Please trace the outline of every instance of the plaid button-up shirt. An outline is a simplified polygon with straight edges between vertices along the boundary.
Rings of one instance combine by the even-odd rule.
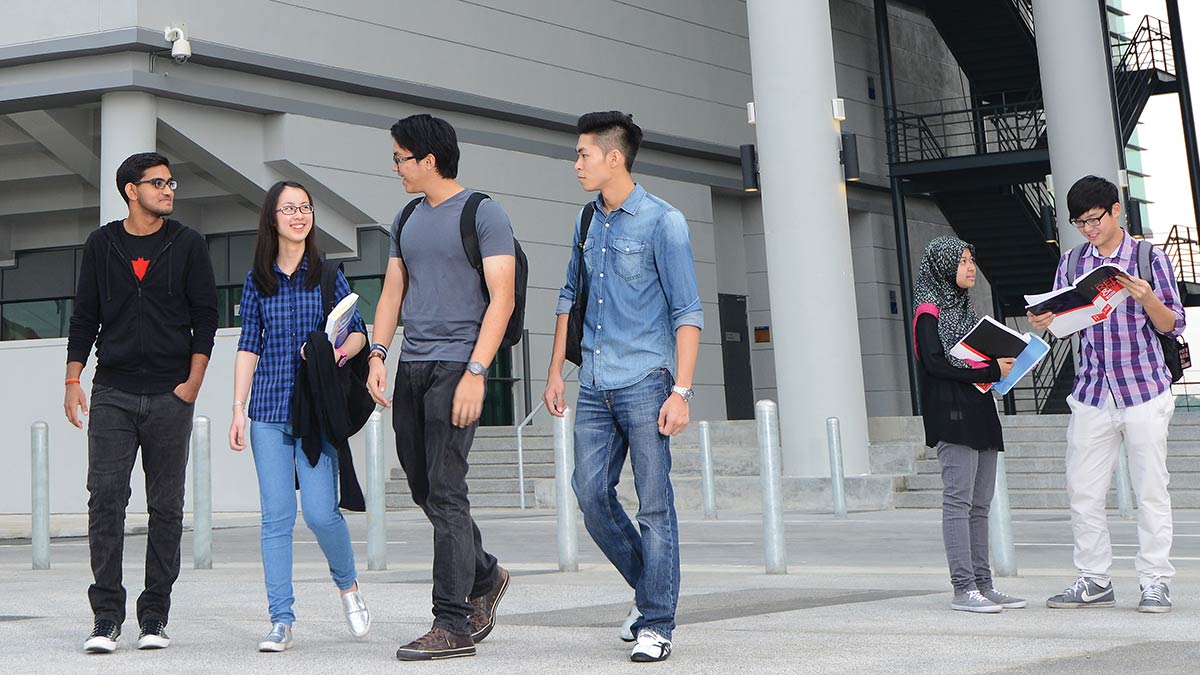
[[[1078,367],[1072,395],[1079,402],[1094,407],[1102,407],[1105,398],[1111,394],[1117,407],[1123,408],[1147,402],[1170,388],[1171,380],[1153,325],[1143,307],[1130,296],[1115,307],[1109,319],[1081,331]],[[1168,335],[1177,336],[1184,332],[1185,315],[1171,265],[1165,253],[1156,247],[1151,254],[1154,293],[1175,315],[1175,325]],[[1105,257],[1090,243],[1080,259],[1073,278],[1078,279],[1102,264],[1117,264],[1137,279],[1137,240],[1125,233],[1121,243],[1111,256]],[[1060,260],[1055,281],[1055,289],[1067,286],[1068,251]]]
[[[279,423],[291,422],[291,401],[294,384],[301,362],[300,350],[310,331],[323,329],[324,314],[319,284],[310,290],[302,283],[308,266],[303,259],[300,266],[290,277],[274,266],[278,279],[278,289],[275,295],[268,297],[262,295],[254,283],[251,272],[246,275],[240,307],[242,325],[238,349],[260,355],[253,377],[251,395],[247,414],[253,421]],[[352,292],[344,274],[338,271],[335,296],[340,300]],[[365,325],[355,307],[350,331],[366,334]]]

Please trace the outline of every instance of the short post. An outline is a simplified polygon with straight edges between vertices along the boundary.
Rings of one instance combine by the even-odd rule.
[[[210,421],[207,416],[198,416],[193,420],[192,435],[193,490],[193,569],[212,569],[212,507]]]
[[[715,498],[714,471],[711,444],[710,422],[706,421],[699,421],[699,445],[701,468],[701,484],[704,514],[704,519],[717,519],[717,514]]]
[[[827,422],[827,437],[831,474],[833,505],[835,518],[846,518],[847,514],[840,430],[840,420],[836,417],[828,417]]]
[[[782,501],[781,452],[779,437],[778,410],[775,402],[763,399],[755,405],[758,441],[760,452],[760,475],[763,504],[763,519],[766,574],[787,574],[786,545],[784,533]]]
[[[50,568],[49,531],[49,495],[48,424],[43,421],[36,421],[31,426],[31,490],[32,500],[31,516],[32,570],[45,570]]]
[[[557,536],[559,567],[560,571],[569,572],[578,571],[577,554],[578,550],[576,516],[577,501],[571,485],[574,463],[573,434],[573,408],[565,407],[562,417],[554,417],[555,484],[556,492]]]
[[[989,540],[993,570],[997,576],[1006,577],[1018,576],[1010,506],[1009,501],[1004,453],[998,451],[997,456],[995,489],[990,508]]]
[[[1133,497],[1128,456],[1124,444],[1120,446],[1116,480],[1116,487],[1119,515],[1122,520],[1134,520]]]
[[[368,570],[387,570],[385,467],[382,416],[380,411],[375,411],[369,417],[366,429],[367,473],[367,544]]]

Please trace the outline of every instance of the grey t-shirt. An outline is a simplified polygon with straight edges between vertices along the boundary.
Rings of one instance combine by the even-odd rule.
[[[400,359],[404,361],[468,361],[478,337],[486,306],[478,272],[470,265],[465,253],[459,227],[462,212],[471,190],[466,189],[435,207],[422,200],[405,224],[398,242],[398,214],[391,228],[391,257],[402,258],[408,274],[408,283],[401,314],[404,327],[404,337]],[[479,205],[476,226],[482,258],[499,255],[514,255],[514,242],[511,224],[506,214],[494,200],[486,199]]]

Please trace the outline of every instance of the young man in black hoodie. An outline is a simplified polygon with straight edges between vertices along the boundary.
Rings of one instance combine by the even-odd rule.
[[[130,477],[140,445],[149,517],[144,590],[138,599],[139,649],[159,649],[170,644],[166,631],[172,586],[179,573],[186,468],[193,409],[211,353],[218,319],[214,273],[203,235],[165,217],[172,213],[175,184],[166,158],[156,153],[141,153],[128,157],[117,170],[116,184],[129,209],[129,217],[107,224],[91,234],[84,247],[68,343],[64,406],[67,419],[79,429],[90,410],[79,379],[93,345],[98,348],[88,435],[89,545],[94,582],[88,592],[96,623],[84,646],[86,652],[103,653],[115,651],[125,616],[126,595],[122,583],[123,530],[130,489]]]

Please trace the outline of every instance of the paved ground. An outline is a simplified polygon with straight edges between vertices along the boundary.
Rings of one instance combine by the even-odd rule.
[[[253,646],[267,628],[255,518],[244,515],[218,518],[212,571],[191,570],[191,538],[184,535],[184,570],[175,589],[169,650],[143,653],[129,648],[138,628],[128,618],[121,650],[110,656],[84,656],[79,648],[89,629],[87,541],[71,537],[53,541],[51,571],[31,571],[28,540],[0,540],[0,643],[5,645],[3,672],[447,672],[631,672],[794,673],[869,672],[977,673],[1011,671],[1195,673],[1200,655],[1200,511],[1176,512],[1176,612],[1160,616],[1138,614],[1132,557],[1136,550],[1135,524],[1112,517],[1118,608],[1106,610],[1047,610],[1043,600],[1071,581],[1069,524],[1065,512],[1017,512],[1015,529],[1020,577],[1000,580],[1000,589],[1031,599],[1031,607],[989,617],[949,611],[949,587],[940,538],[939,514],[931,510],[852,514],[845,522],[822,515],[788,514],[789,575],[764,575],[759,515],[722,513],[719,521],[704,521],[696,514],[681,514],[683,581],[674,656],[664,664],[631,664],[615,632],[632,595],[580,529],[580,573],[558,573],[553,513],[482,510],[477,514],[486,544],[515,575],[496,630],[474,657],[427,665],[395,662],[395,646],[422,633],[429,625],[431,530],[414,512],[389,513],[389,569],[361,572],[361,582],[375,620],[370,636],[361,641],[350,638],[342,622],[334,588],[313,537],[301,525],[296,543],[297,648],[285,654],[257,654]],[[126,543],[126,582],[139,589],[145,536],[130,535]],[[364,516],[349,517],[362,570],[366,567]],[[71,531],[69,519],[59,519],[63,532]]]

